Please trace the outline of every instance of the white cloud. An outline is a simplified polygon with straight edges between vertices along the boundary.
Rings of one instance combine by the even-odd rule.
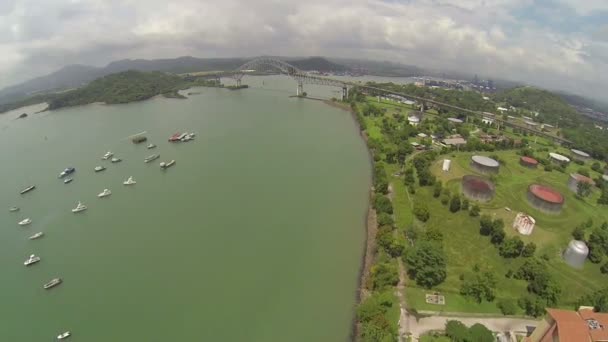
[[[608,73],[606,62],[608,49],[597,34],[589,36],[580,32],[562,33],[541,27],[522,27],[513,10],[534,4],[534,0],[415,0],[405,1],[323,0],[295,1],[259,0],[184,0],[167,2],[162,0],[93,1],[47,0],[16,0],[13,4],[0,7],[0,73],[0,86],[55,69],[69,63],[104,64],[114,59],[172,57],[189,54],[201,57],[226,56],[252,56],[264,54],[289,55],[319,55],[390,59],[407,64],[414,64],[436,69],[443,68],[497,77],[505,77],[594,94],[594,89],[608,86],[608,80],[600,80],[599,75]],[[587,0],[582,4],[575,0],[555,0],[564,5],[573,6],[581,15],[608,8],[608,1]]]

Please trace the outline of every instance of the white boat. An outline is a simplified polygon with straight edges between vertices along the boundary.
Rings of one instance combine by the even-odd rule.
[[[94,169],[95,172],[99,172],[104,170],[107,169],[103,166],[96,166]]]
[[[67,332],[64,332],[58,335],[57,338],[59,340],[63,340],[69,338],[71,336],[71,332],[69,331],[65,331]]]
[[[158,154],[154,154],[152,155],[151,155],[145,158],[144,161],[146,163],[148,163],[159,158],[161,156]]]
[[[67,184],[73,181],[73,178],[67,178],[62,182],[65,184]]]
[[[17,223],[20,224],[18,225],[23,226],[28,225],[32,223],[32,220],[29,218],[27,218]]]
[[[147,145],[147,149],[152,149],[157,147],[156,145],[151,143],[152,144]]]
[[[47,283],[46,282],[43,286],[44,289],[50,289],[62,283],[62,279],[60,278],[53,278],[52,280]]]
[[[43,236],[44,234],[43,232],[39,232],[29,237],[30,241],[31,240],[37,239]]]
[[[122,159],[114,157],[114,158],[111,159],[112,164],[113,163],[117,163],[122,161]]]
[[[110,158],[114,155],[111,151],[109,151],[101,158],[104,160],[106,160]]]
[[[18,207],[11,207],[10,209],[9,207],[9,212],[16,212],[20,210],[20,208]]]
[[[88,208],[85,205],[80,202],[78,202],[78,204],[76,208],[72,209],[72,212],[75,213],[77,213],[85,210]]]
[[[33,254],[25,261],[24,262],[24,266],[28,266],[36,263],[40,261],[41,260],[40,257],[36,256]]]
[[[59,178],[63,178],[68,175],[76,171],[74,167],[69,167],[67,168],[59,174]]]
[[[98,197],[101,198],[106,197],[112,194],[110,190],[109,189],[104,189],[100,194],[99,192]]]
[[[166,162],[161,162],[160,164],[160,168],[162,169],[166,169],[174,165],[175,164],[175,160],[171,160],[170,162],[164,163]]]
[[[127,180],[122,183],[125,185],[132,185],[136,184],[136,182],[131,175]]]

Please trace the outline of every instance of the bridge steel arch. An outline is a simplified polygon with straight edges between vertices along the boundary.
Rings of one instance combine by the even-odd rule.
[[[299,96],[303,95],[303,84],[315,84],[320,85],[333,86],[342,88],[342,98],[346,99],[348,95],[348,84],[342,81],[311,75],[284,61],[279,59],[268,57],[261,57],[252,60],[242,65],[234,71],[229,74],[228,76],[236,80],[238,86],[240,86],[242,78],[250,71],[263,66],[273,68],[290,77],[294,78],[297,82],[297,95]]]

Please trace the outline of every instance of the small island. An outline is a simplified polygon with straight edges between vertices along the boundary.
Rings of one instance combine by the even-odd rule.
[[[23,113],[21,114],[16,118],[20,119],[25,118],[29,115],[27,113]]]
[[[250,87],[247,85],[229,85],[231,86],[227,86],[224,88],[231,90],[235,90],[246,89]]]

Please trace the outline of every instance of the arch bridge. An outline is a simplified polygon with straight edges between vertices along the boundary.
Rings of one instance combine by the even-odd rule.
[[[238,87],[239,85],[240,87],[242,78],[246,75],[259,70],[261,68],[273,69],[294,79],[297,81],[297,90],[296,94],[300,96],[304,94],[304,84],[315,84],[320,85],[333,86],[342,88],[342,99],[345,100],[348,96],[348,83],[337,80],[331,79],[309,74],[286,62],[275,58],[265,57],[261,57],[252,60],[242,65],[235,70],[224,74],[224,76],[232,78],[236,81]]]

